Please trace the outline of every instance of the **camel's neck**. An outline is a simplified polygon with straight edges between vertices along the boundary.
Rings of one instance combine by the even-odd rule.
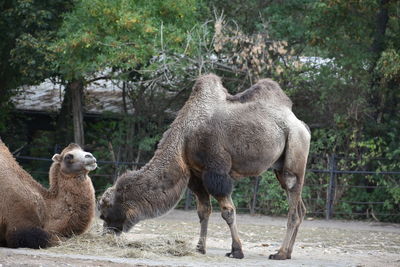
[[[49,185],[48,194],[47,198],[53,198],[58,194],[59,190],[59,183],[58,185],[60,170],[60,164],[56,163],[53,163],[50,168],[49,173]]]
[[[171,210],[179,201],[189,181],[189,172],[181,157],[176,157],[164,165],[158,164],[158,161],[154,161],[150,162],[139,171],[132,173],[127,173],[119,178],[119,184],[127,189],[128,187],[121,184],[127,184],[131,190],[124,192],[124,197],[128,205],[128,209],[133,213],[131,215],[135,222],[139,220],[157,217]],[[129,206],[131,202],[133,206]]]
[[[90,179],[87,175],[83,173],[78,176],[65,176],[60,170],[60,165],[55,163],[54,162],[50,169],[50,187],[48,193],[45,199],[47,205],[48,219],[45,226],[46,230],[55,232],[64,236],[68,236],[74,233],[79,234],[85,231],[90,224],[94,216],[95,202],[94,188]]]

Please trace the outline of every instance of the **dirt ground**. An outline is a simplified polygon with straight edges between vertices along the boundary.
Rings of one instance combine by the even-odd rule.
[[[241,260],[231,259],[224,256],[230,249],[231,240],[229,230],[218,212],[214,212],[210,220],[207,244],[207,255],[197,254],[194,249],[198,240],[199,226],[197,215],[195,211],[185,211],[175,210],[164,216],[159,218],[141,222],[129,232],[117,237],[111,235],[101,236],[101,221],[97,219],[91,230],[86,234],[64,241],[58,246],[48,249],[40,250],[0,248],[0,267],[13,266],[159,266],[341,266],[400,266],[400,225],[368,222],[333,221],[315,220],[305,220],[301,226],[295,245],[291,260],[279,261],[268,260],[268,255],[275,252],[279,248],[286,230],[286,218],[280,218],[264,216],[252,216],[239,214],[237,219],[239,231],[242,241],[245,258]]]

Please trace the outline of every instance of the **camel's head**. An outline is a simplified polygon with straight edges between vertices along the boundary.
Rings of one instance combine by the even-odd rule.
[[[83,150],[79,145],[72,143],[66,147],[60,154],[55,154],[52,159],[55,163],[59,163],[61,167],[62,172],[68,175],[72,175],[84,173],[87,173],[97,168],[96,158],[90,153]]]
[[[100,212],[100,219],[104,220],[103,227],[103,232],[105,233],[109,232],[114,233],[118,235],[123,231],[129,231],[124,226],[127,219],[124,211],[121,205],[115,202],[115,187],[109,187],[104,193],[100,199],[98,203],[98,208]]]
[[[103,227],[104,233],[109,232],[114,233],[118,235],[123,232],[127,232],[140,220],[141,216],[139,216],[139,210],[134,207],[134,201],[125,199],[127,197],[121,189],[125,187],[118,183],[117,184],[107,189],[99,200],[98,203],[98,209],[100,212],[100,219],[104,220]],[[121,180],[121,177],[118,179]]]
[[[115,204],[114,197],[115,187],[109,187],[104,193],[100,199],[98,203],[98,208],[100,212],[100,219],[104,220],[103,227],[103,233],[112,232],[119,234],[123,231],[123,224],[126,218],[120,206]]]

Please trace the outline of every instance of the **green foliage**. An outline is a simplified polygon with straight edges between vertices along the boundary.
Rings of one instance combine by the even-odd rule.
[[[50,144],[54,144],[55,142],[53,133],[50,131],[39,131],[35,137],[29,148],[29,155],[33,157],[43,157],[49,159],[54,155],[54,147]],[[51,161],[30,161],[30,165],[25,168],[33,177],[44,185],[48,186],[49,179],[48,175],[51,163]]]
[[[393,49],[389,49],[385,51],[384,51],[381,56],[377,64],[377,71],[378,71],[383,74],[383,79],[385,82],[396,81],[400,81],[400,57],[399,52]]]
[[[2,10],[0,14],[0,31],[3,33],[0,45],[2,64],[0,75],[8,75],[6,84],[6,88],[15,90],[19,85],[28,83],[33,84],[37,83],[50,76],[51,72],[47,58],[49,42],[53,37],[61,22],[61,14],[70,9],[72,5],[72,1],[43,1],[17,0],[15,1],[4,1],[2,4]]]
[[[209,14],[210,18],[214,15],[219,13],[223,13],[229,21],[234,21],[245,33],[250,34],[256,33],[262,31],[264,27],[263,27],[262,23],[269,17],[265,17],[263,11],[270,3],[266,1],[254,0],[240,1],[242,0],[206,0],[205,2],[207,3],[211,10],[213,10],[214,14]]]
[[[18,93],[17,88],[24,84],[36,84],[53,74],[53,70],[50,68],[48,58],[48,46],[50,41],[54,36],[61,22],[61,14],[70,9],[72,5],[72,1],[56,0],[43,1],[21,0],[6,0],[0,2],[0,30],[1,34],[0,53],[0,135],[6,135],[10,123],[9,119],[12,106],[9,100],[12,96]]]
[[[179,48],[184,45],[185,34],[196,22],[197,15],[198,1],[188,0],[176,2],[160,0],[149,2],[145,1],[113,0],[83,0],[78,3],[73,11],[65,16],[64,22],[59,34],[59,38],[54,44],[52,48],[57,57],[55,63],[67,80],[90,74],[110,68],[123,69],[137,68],[138,64],[146,64],[149,59],[156,54],[157,48],[165,46]]]
[[[275,215],[286,215],[288,210],[288,204],[286,194],[284,190],[281,187],[278,181],[273,172],[267,172],[262,175],[262,178],[260,184],[260,189],[258,195],[257,201],[259,202],[257,206],[260,208],[260,212],[264,214]]]

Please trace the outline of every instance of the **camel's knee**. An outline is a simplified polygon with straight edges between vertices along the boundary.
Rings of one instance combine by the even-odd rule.
[[[288,220],[287,224],[288,228],[297,227],[300,225],[303,220],[303,218],[296,210],[293,214],[289,214],[288,219]]]
[[[222,217],[227,223],[229,225],[233,224],[235,220],[235,210],[232,208],[224,208],[226,207],[222,208],[221,215]]]
[[[285,170],[287,171],[284,171],[284,179],[285,185],[287,189],[287,190],[291,191],[297,188],[298,182],[297,176],[293,173],[289,171]]]

